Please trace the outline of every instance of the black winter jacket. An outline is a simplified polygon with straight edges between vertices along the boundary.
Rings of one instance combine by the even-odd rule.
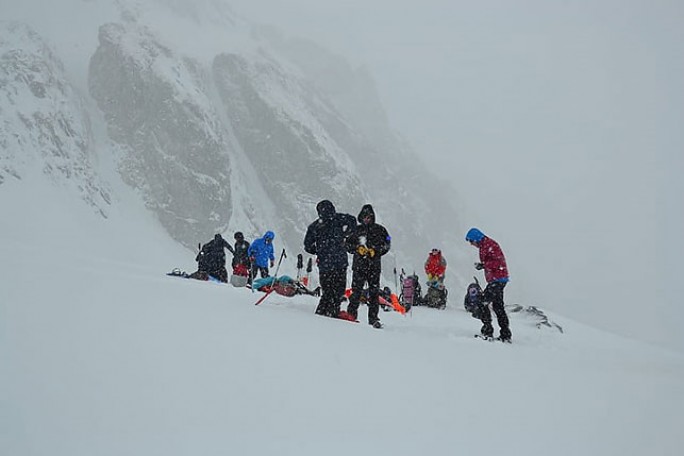
[[[203,245],[196,258],[199,264],[199,271],[214,272],[225,266],[225,255],[224,248],[229,250],[232,254],[234,252],[233,248],[227,241],[217,234],[214,239]]]
[[[241,264],[245,265],[248,269],[250,267],[250,263],[248,253],[247,254],[250,244],[250,243],[245,240],[240,241],[236,241],[234,244],[234,250],[232,263],[232,267],[235,268],[236,265]]]
[[[375,215],[372,206],[369,204],[364,206],[359,214],[358,219],[359,223],[353,232],[348,236],[346,241],[347,251],[354,254],[352,268],[354,271],[361,270],[370,270],[374,268],[381,271],[381,257],[389,251],[391,246],[391,238],[387,231],[382,225],[375,223]],[[366,256],[361,256],[358,252],[358,247],[364,245],[368,248],[372,248],[375,252],[374,257]],[[369,224],[364,224],[363,220],[366,216],[370,216],[371,220]]]
[[[348,267],[348,256],[345,246],[345,238],[352,231],[356,225],[356,220],[352,215],[334,212],[334,208],[331,213],[326,213],[310,224],[305,235],[304,244],[305,251],[310,254],[318,256],[318,264],[319,272],[327,272],[335,270],[343,269]]]

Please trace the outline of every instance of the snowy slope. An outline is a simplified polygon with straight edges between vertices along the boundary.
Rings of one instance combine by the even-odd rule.
[[[163,273],[176,266],[189,270],[195,265],[187,251],[162,235],[162,228],[133,195],[112,206],[109,220],[98,216],[65,189],[57,189],[42,177],[30,178],[32,193],[23,192],[22,183],[9,181],[0,196],[3,217],[0,222],[0,345],[0,455],[271,455],[385,455],[505,453],[511,455],[680,455],[680,430],[684,417],[683,356],[604,333],[551,314],[565,332],[534,327],[534,321],[512,313],[513,346],[474,340],[479,324],[460,309],[460,290],[452,290],[452,301],[445,312],[418,308],[408,317],[382,312],[385,329],[376,331],[364,323],[355,324],[314,316],[315,298],[272,296],[259,307],[253,305],[258,295],[228,286],[167,277]],[[282,272],[294,274],[294,260],[288,261]]]
[[[44,42],[57,66],[62,68],[64,84],[78,94],[84,108],[75,120],[89,126],[88,151],[96,163],[108,162],[114,169],[101,165],[96,171],[109,175],[116,174],[137,192],[172,238],[189,248],[207,240],[216,232],[227,234],[240,229],[251,240],[269,230],[276,231],[279,243],[291,251],[299,248],[307,225],[315,218],[315,204],[322,199],[332,199],[340,210],[356,215],[364,203],[374,203],[379,221],[389,227],[395,246],[390,253],[400,266],[415,268],[434,245],[458,245],[447,254],[453,259],[465,257],[461,234],[464,230],[452,194],[444,194],[445,183],[436,181],[415,157],[415,152],[391,130],[370,74],[355,70],[342,58],[303,41],[277,39],[255,31],[222,1],[134,0],[66,0],[58,5],[40,0],[3,6],[4,12]],[[9,123],[2,136],[26,136],[35,143],[36,128],[25,128],[12,112],[0,112],[2,123]],[[28,46],[18,36],[7,49],[7,56]],[[52,97],[55,106],[66,105],[68,95]],[[16,79],[25,93],[24,80],[9,70],[8,79]],[[69,142],[68,134],[56,134],[56,141]],[[19,153],[7,160],[10,172]],[[458,283],[461,278],[454,274],[448,279]],[[60,132],[59,127],[49,123],[48,128]]]

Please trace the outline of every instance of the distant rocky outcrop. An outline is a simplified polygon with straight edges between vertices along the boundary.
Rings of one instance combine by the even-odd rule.
[[[319,200],[325,198],[337,202],[340,209],[361,207],[367,194],[355,164],[320,122],[321,115],[334,116],[321,100],[309,93],[303,81],[287,73],[276,62],[266,59],[252,61],[234,54],[221,54],[214,59],[213,73],[217,88],[223,102],[223,108],[236,138],[255,171],[269,198],[277,207],[285,238],[292,245],[301,244],[306,226],[317,215],[312,209]]]
[[[537,328],[541,329],[542,327],[554,329],[558,330],[561,333],[563,333],[563,328],[555,322],[549,320],[545,313],[542,310],[535,306],[528,306],[514,305],[512,306],[507,306],[508,311],[513,314],[518,314]]]
[[[89,117],[83,107],[82,101],[68,81],[62,63],[40,36],[26,25],[12,22],[0,22],[0,185],[10,179],[20,180],[35,170],[39,170],[56,184],[73,187],[90,206],[106,217],[110,196],[106,187],[98,178],[93,166],[93,147]]]
[[[207,235],[207,225],[211,225],[211,231],[221,232],[227,227],[232,212],[230,179],[231,175],[229,145],[223,127],[206,93],[202,71],[195,62],[180,56],[160,43],[149,29],[136,24],[112,24],[104,24],[99,31],[99,46],[90,61],[89,76],[90,93],[104,114],[110,137],[125,150],[120,163],[120,172],[125,182],[140,190],[146,204],[157,216],[171,236],[187,246],[191,246]]]

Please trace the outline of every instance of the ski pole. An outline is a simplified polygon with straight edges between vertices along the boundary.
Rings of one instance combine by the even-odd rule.
[[[397,271],[396,267],[395,265],[393,272],[394,272],[395,286],[395,293],[399,291],[398,288]]]
[[[286,257],[285,249],[283,249],[280,256],[276,269],[274,276],[274,280],[272,281],[271,288],[266,294],[255,303],[255,305],[258,305],[266,299],[275,289],[275,287],[277,283],[278,277],[277,275],[283,258]]]
[[[299,282],[301,278],[301,272],[303,268],[303,256],[301,253],[297,255],[297,281]]]
[[[313,266],[313,260],[311,256],[308,260],[306,270],[306,281],[305,285],[308,287],[309,286],[310,276]]]
[[[278,272],[281,265],[282,261],[283,258],[287,258],[287,256],[284,247],[283,249],[278,262],[274,276],[275,277],[274,282],[274,284],[276,280],[277,282]]]
[[[253,273],[254,271],[252,262],[250,260],[249,274],[249,278],[250,286],[252,293],[254,293],[254,289],[253,285],[254,275]]]

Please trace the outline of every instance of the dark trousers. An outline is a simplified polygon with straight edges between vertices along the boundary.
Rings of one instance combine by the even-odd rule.
[[[317,314],[336,318],[339,314],[341,301],[346,291],[346,278],[347,268],[318,273],[322,294],[317,308],[315,312]]]
[[[226,281],[227,283],[227,271],[224,265],[221,267],[209,273],[220,281],[225,283]]]
[[[353,271],[352,282],[352,292],[349,298],[348,312],[358,319],[358,310],[361,297],[366,283],[368,283],[369,290],[368,304],[368,320],[371,325],[380,319],[378,318],[379,308],[380,278],[381,272],[380,268],[371,268],[369,269],[361,269]]]
[[[254,264],[252,266],[252,277],[255,279],[257,277],[257,273],[260,273],[262,278],[270,277],[269,276],[269,268],[267,267],[259,267]]]
[[[505,311],[504,304],[504,294],[505,282],[490,282],[483,291],[483,297],[480,312],[480,316],[483,326],[481,331],[483,335],[493,336],[492,316],[487,303],[492,303],[492,308],[496,316],[500,331],[500,338],[511,338],[511,332],[509,326],[509,320]]]

